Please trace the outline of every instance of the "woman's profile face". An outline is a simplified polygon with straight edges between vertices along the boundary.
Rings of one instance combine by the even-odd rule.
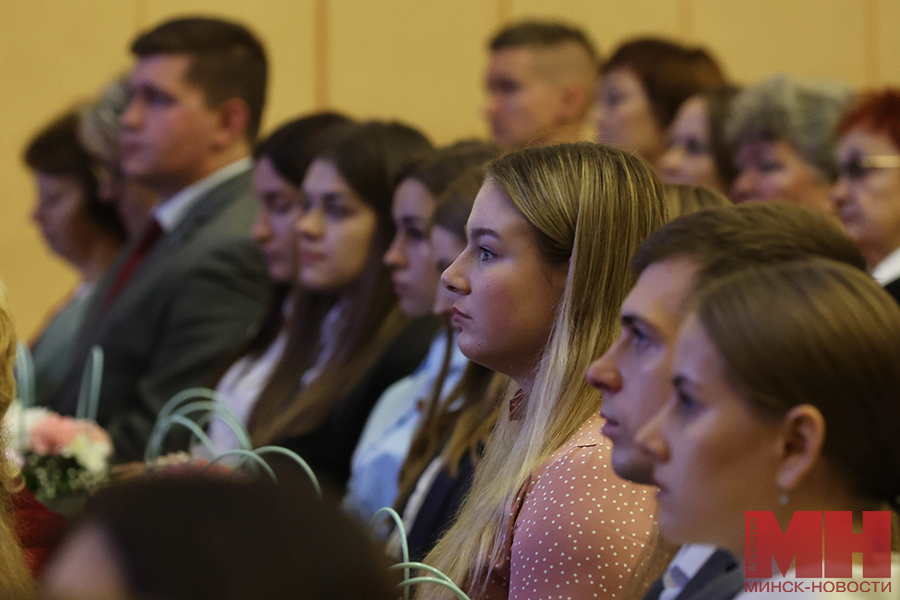
[[[44,238],[49,246],[55,253],[76,266],[81,264],[90,253],[96,228],[88,216],[84,188],[75,176],[50,174],[38,171],[35,175],[38,197],[31,214],[32,219],[40,228]]]
[[[867,257],[878,256],[882,258],[900,246],[900,151],[887,135],[858,127],[850,130],[840,140],[838,154],[841,175],[832,191],[832,200],[845,231],[864,251]]]
[[[635,73],[627,68],[619,68],[602,75],[598,90],[598,103],[596,109],[596,124],[599,142],[633,150],[652,163],[656,163],[666,148],[666,139],[664,130],[657,121],[648,97],[641,81]]]
[[[548,338],[565,286],[568,264],[551,265],[540,252],[534,228],[514,206],[501,189],[488,179],[477,195],[467,225],[467,244],[463,251],[443,274],[442,281],[445,287],[457,296],[452,308],[451,324],[460,331],[458,342],[460,350],[471,360],[509,376],[522,386],[528,384]]]
[[[303,181],[300,213],[296,222],[297,240],[299,255],[299,279],[302,286],[315,291],[329,293],[342,293],[362,275],[369,256],[377,225],[377,214],[349,185],[331,161],[316,158],[311,164]]]
[[[420,317],[431,313],[439,280],[429,234],[436,201],[426,186],[417,179],[407,178],[400,183],[395,191],[392,206],[392,216],[396,231],[395,236],[384,257],[384,261],[392,270],[392,282],[402,310],[410,317]]]
[[[816,170],[797,150],[789,141],[781,139],[773,141],[758,140],[741,143],[736,150],[735,163],[738,174],[732,186],[730,197],[734,203],[768,201],[780,201],[798,204],[812,210],[829,213],[833,211],[829,200],[830,184],[823,180]]]
[[[253,238],[260,245],[266,260],[268,272],[273,281],[280,283],[287,283],[297,280],[297,250],[295,226],[300,213],[300,191],[277,172],[269,158],[264,156],[256,162],[253,172],[253,183],[260,206],[251,231]]]
[[[707,101],[701,96],[695,96],[686,100],[680,108],[669,130],[669,146],[661,158],[659,164],[662,180],[666,183],[696,185],[727,194],[727,189],[718,172],[710,143]]]
[[[440,225],[435,225],[431,231],[431,242],[433,250],[436,268],[435,270],[438,280],[440,280],[440,274],[450,266],[463,251],[467,245],[465,239],[459,237],[452,231]],[[441,316],[450,317],[452,312],[452,306],[456,299],[456,295],[438,282],[435,301],[433,309],[434,314]]]
[[[673,543],[696,542],[709,543],[743,553],[744,535],[744,513],[748,510],[773,510],[781,493],[775,482],[779,456],[777,441],[781,420],[761,416],[726,379],[724,362],[696,318],[690,316],[681,329],[677,340],[673,368],[675,393],[637,435],[637,442],[652,456],[654,480],[658,486],[659,526],[664,538]]]

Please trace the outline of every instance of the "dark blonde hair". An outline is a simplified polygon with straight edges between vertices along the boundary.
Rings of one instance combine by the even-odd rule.
[[[692,310],[725,363],[725,376],[761,414],[780,416],[797,405],[812,405],[822,413],[827,427],[822,452],[825,459],[842,474],[860,497],[890,503],[895,511],[900,507],[900,380],[900,306],[865,272],[838,262],[815,258],[802,261],[746,269],[710,284],[700,293]]]
[[[507,520],[519,490],[530,475],[601,407],[601,393],[587,383],[584,374],[591,361],[604,352],[619,335],[618,314],[621,303],[636,279],[630,267],[632,254],[640,242],[667,219],[661,184],[647,161],[629,152],[598,144],[578,143],[525,149],[499,158],[487,168],[487,180],[498,187],[536,231],[540,251],[549,263],[569,262],[566,287],[556,312],[554,325],[535,375],[533,389],[520,403],[523,415],[510,419],[508,401],[504,405],[469,494],[454,525],[425,560],[442,570],[455,582],[468,581],[475,590],[483,586],[487,575],[484,567],[494,565],[503,551]],[[451,597],[442,591],[432,597]]]

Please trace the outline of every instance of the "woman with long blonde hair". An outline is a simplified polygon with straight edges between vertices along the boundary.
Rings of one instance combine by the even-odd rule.
[[[472,360],[506,375],[514,382],[468,496],[454,525],[425,561],[443,571],[473,598],[611,598],[621,590],[652,525],[653,502],[647,489],[616,479],[609,463],[609,448],[600,435],[601,394],[584,380],[585,368],[619,336],[618,309],[635,279],[629,262],[638,244],[666,219],[662,187],[649,164],[632,154],[604,146],[584,143],[529,149],[500,158],[491,164],[467,223],[467,247],[443,275],[444,286],[457,294],[452,321],[460,329],[459,347]],[[449,598],[449,592],[423,585],[417,598]]]
[[[33,581],[28,569],[23,551],[15,532],[15,521],[10,511],[14,504],[13,499],[16,493],[16,488],[21,486],[16,468],[5,458],[6,440],[5,436],[0,438],[0,455],[3,459],[0,463],[0,598],[26,598],[33,590]],[[14,326],[8,311],[5,286],[0,281],[0,421],[15,398],[15,381],[13,370],[16,354],[16,338]]]

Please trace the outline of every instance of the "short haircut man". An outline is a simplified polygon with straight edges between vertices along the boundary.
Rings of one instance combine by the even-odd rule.
[[[265,96],[267,63],[261,43],[243,25],[200,17],[170,20],[140,35],[131,47],[138,60],[128,78],[129,102],[121,117],[123,129],[120,162],[123,175],[146,186],[159,197],[146,230],[120,256],[97,286],[74,352],[72,365],[63,388],[49,403],[62,414],[74,414],[81,375],[92,345],[100,345],[106,356],[97,420],[113,436],[118,460],[139,460],[159,410],[170,397],[187,388],[210,384],[209,375],[241,343],[266,306],[269,284],[261,251],[248,237],[257,206],[252,192],[249,153],[259,128]]]
[[[830,217],[797,206],[772,202],[706,210],[678,218],[651,234],[638,249],[632,264],[639,280],[623,303],[621,313],[622,337],[588,369],[588,380],[603,391],[604,401],[601,413],[606,419],[603,431],[613,444],[612,465],[618,476],[640,483],[653,484],[653,462],[639,444],[639,432],[674,392],[671,381],[674,346],[689,298],[711,282],[727,274],[757,265],[772,264],[815,256],[830,258],[864,269],[866,264],[859,250]],[[709,547],[685,546],[673,562],[686,561],[695,567],[685,575],[690,579],[676,598],[686,600],[704,588],[705,598],[732,598],[742,587],[744,578],[730,557]],[[658,598],[662,585],[658,581],[646,598]],[[717,592],[711,596],[709,586],[716,586]]]
[[[491,55],[486,80],[488,98],[485,110],[493,141],[502,147],[515,148],[581,140],[585,122],[593,102],[598,66],[598,54],[592,42],[582,30],[567,24],[548,21],[523,21],[503,29],[489,43]]]
[[[131,51],[139,59],[160,55],[185,55],[190,57],[190,63],[184,74],[184,80],[202,89],[209,107],[216,107],[233,98],[237,98],[246,103],[249,115],[246,131],[248,141],[253,142],[259,133],[266,95],[267,63],[265,51],[260,41],[246,28],[236,23],[214,19],[195,17],[169,21],[141,35],[132,43]]]

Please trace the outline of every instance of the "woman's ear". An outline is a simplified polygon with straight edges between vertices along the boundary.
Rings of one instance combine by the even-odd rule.
[[[816,407],[806,404],[793,407],[784,417],[782,426],[783,434],[779,441],[781,458],[776,481],[779,488],[788,493],[799,485],[819,461],[824,443],[826,428],[824,417]]]

